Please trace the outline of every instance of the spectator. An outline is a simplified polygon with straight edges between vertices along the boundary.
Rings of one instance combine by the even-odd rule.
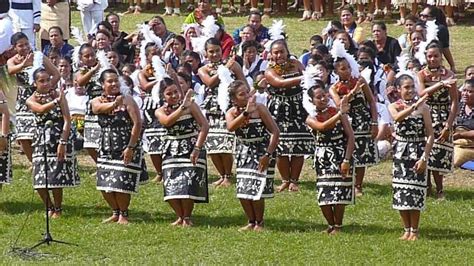
[[[396,62],[396,58],[401,54],[401,48],[397,40],[387,35],[387,30],[386,26],[384,22],[375,22],[372,26],[372,35],[377,48],[376,55],[380,63],[385,64],[390,64],[394,66]]]
[[[104,11],[108,6],[108,0],[93,0],[95,1],[87,0],[77,0],[77,8],[80,12],[81,16],[81,20],[85,34],[92,34],[95,29],[96,29],[98,24],[103,20],[103,15]]]
[[[42,15],[40,23],[40,29],[39,33],[41,41],[41,47],[44,51],[45,46],[49,43],[50,39],[49,33],[49,29],[54,26],[58,27],[62,30],[63,34],[62,36],[64,41],[67,42],[70,38],[70,33],[71,13],[69,1],[59,0],[49,0],[45,1],[42,1],[41,8],[41,13]]]
[[[74,47],[64,41],[64,35],[62,29],[58,26],[54,26],[49,29],[48,34],[49,32],[49,43],[45,45],[42,52],[46,55],[49,55],[50,50],[54,48],[58,50],[60,58],[61,57],[67,57],[71,58]]]
[[[248,18],[248,24],[245,26],[241,28],[236,29],[233,33],[233,38],[236,45],[241,43],[243,41],[241,37],[242,37],[241,31],[248,26],[250,26],[254,29],[255,35],[255,40],[263,45],[270,39],[270,34],[269,36],[268,28],[262,25],[262,18],[261,14],[257,11],[257,12],[253,11],[255,12],[251,12]]]

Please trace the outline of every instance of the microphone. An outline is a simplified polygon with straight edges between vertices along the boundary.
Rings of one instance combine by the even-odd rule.
[[[52,128],[54,124],[52,120],[47,120],[45,123],[45,128]]]

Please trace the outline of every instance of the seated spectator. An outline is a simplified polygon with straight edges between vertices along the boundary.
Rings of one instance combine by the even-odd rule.
[[[225,31],[222,25],[218,24],[217,25],[219,26],[219,30],[217,32],[215,36],[216,39],[220,41],[222,52],[222,59],[224,60],[228,59],[232,52],[234,47],[234,42],[231,36],[227,33]]]
[[[261,47],[259,43],[255,41],[246,41],[242,43],[242,54],[243,52],[242,59],[243,63],[242,66],[242,70],[249,84],[249,87],[251,87],[257,75],[264,73],[267,67],[268,62],[259,56],[259,51]]]
[[[235,44],[236,46],[237,55],[240,56],[242,56],[243,51],[242,50],[242,45],[244,42],[251,41],[256,41],[256,33],[254,29],[249,25],[245,26],[244,26],[240,32],[240,35],[242,42],[239,43],[241,44]],[[235,42],[235,38],[234,41]]]
[[[235,44],[239,44],[243,42],[242,36],[241,31],[242,31],[248,26],[252,27],[254,30],[255,36],[255,40],[261,44],[262,45],[264,45],[270,38],[269,31],[268,33],[268,28],[262,25],[262,18],[261,14],[257,11],[253,11],[255,12],[251,12],[248,18],[248,24],[245,26],[241,28],[236,29],[233,33],[233,37]]]
[[[50,54],[50,49],[54,49],[58,50],[60,58],[61,57],[67,57],[71,58],[74,47],[68,43],[64,42],[63,32],[61,28],[57,26],[53,26],[48,30],[49,36],[49,41],[50,43],[45,45],[43,50],[43,54],[48,55]]]
[[[117,51],[121,58],[122,62],[129,63],[133,62],[134,55],[135,53],[135,49],[133,45],[129,41],[127,38],[128,34],[120,30],[120,18],[117,14],[113,13],[109,13],[106,17],[106,21],[112,26],[112,49]]]
[[[210,0],[199,0],[198,3],[198,7],[185,18],[184,24],[191,24],[196,23],[202,26],[202,22],[206,19],[206,17],[211,15],[215,17],[216,18],[216,22],[224,26],[224,22],[221,16],[216,13],[212,8],[212,1]]]
[[[308,63],[308,59],[309,59],[311,55],[317,53],[316,47],[322,44],[323,44],[323,38],[319,35],[313,35],[310,39],[310,47],[308,52],[304,53],[300,56],[298,60],[306,67]]]
[[[401,48],[397,40],[387,35],[387,28],[384,22],[375,22],[372,26],[372,36],[377,48],[376,52],[376,56],[381,64],[389,64],[393,67],[396,63],[396,58],[401,54]]]
[[[474,79],[470,79],[465,81],[463,88],[459,114],[458,114],[456,123],[455,132],[453,135],[454,143],[454,166],[458,167],[465,163],[465,162],[474,160],[474,90]]]

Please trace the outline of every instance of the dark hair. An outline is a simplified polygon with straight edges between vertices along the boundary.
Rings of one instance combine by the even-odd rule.
[[[318,80],[320,79],[315,79],[316,84],[315,84],[310,88],[307,91],[307,93],[311,100],[313,99],[315,90],[317,89],[321,89],[326,92],[326,87],[323,82],[324,81]]]
[[[120,23],[120,17],[117,13],[113,12],[111,12],[107,14],[105,18],[105,22],[106,20],[108,23],[109,18],[114,16],[117,17],[117,18]]]
[[[105,30],[98,30],[95,35],[97,37],[98,34],[103,34],[107,36],[110,41],[112,37],[110,33],[111,32],[109,32]]]
[[[105,76],[108,74],[114,74],[118,76],[118,74],[116,70],[112,69],[107,69],[105,70],[100,74],[99,81],[101,84],[105,81]]]
[[[131,94],[132,95],[134,94],[133,85],[134,87],[133,79],[132,81],[131,77],[127,76],[120,76],[122,77],[124,82],[125,82],[127,86],[131,87],[130,95]]]
[[[45,68],[41,67],[37,69],[33,72],[33,80],[36,81],[38,77],[37,76],[41,73],[43,72],[48,73],[46,70]],[[50,78],[49,74],[48,74],[48,78]]]
[[[464,71],[464,76],[466,76],[468,70],[472,68],[474,68],[474,65],[470,65],[466,67]]]
[[[315,49],[323,55],[329,55],[329,49],[324,44],[321,44],[317,45],[313,48]]]
[[[192,73],[192,66],[188,63],[184,62],[180,64],[179,64],[176,69],[184,68],[186,72],[181,71],[177,71],[179,72],[177,73],[182,72],[189,75]]]
[[[428,6],[424,7],[429,10],[429,15],[435,18],[436,24],[437,25],[443,25],[446,27],[448,26],[446,21],[446,17],[443,11],[437,7],[435,6]]]
[[[60,49],[57,47],[51,47],[51,48],[48,52],[47,57],[49,57],[53,55],[57,55],[59,58],[60,54]]]
[[[79,49],[79,56],[82,56],[83,50],[89,48],[93,50],[94,52],[94,49],[91,44],[87,43],[85,43],[81,45]]]
[[[465,79],[464,86],[464,87],[469,86],[473,87],[474,89],[474,79],[467,79],[466,81]]]
[[[96,29],[97,29],[98,31],[100,26],[104,26],[109,32],[109,36],[111,34],[113,34],[113,29],[112,25],[107,21],[106,20],[99,22],[97,25]],[[97,31],[96,35],[98,33]]]
[[[122,68],[126,67],[130,69],[132,73],[136,70],[136,66],[134,64],[128,63],[126,64],[122,67]]]
[[[315,65],[320,65],[324,67],[325,69],[329,71],[330,69],[327,62],[324,60],[320,60],[316,62]]]
[[[394,86],[397,88],[399,88],[401,86],[402,82],[409,79],[410,80],[414,81],[414,78],[411,76],[407,74],[403,74],[401,75],[397,78],[396,79],[394,82]]]
[[[156,48],[156,44],[154,42],[150,42],[146,44],[145,47],[145,56],[148,56],[150,52],[150,48]]]
[[[67,63],[72,66],[72,61],[70,57],[66,56],[61,56],[60,58],[59,56],[58,62],[62,60],[67,61],[65,62],[69,62]]]
[[[322,61],[323,59],[323,57],[321,55],[317,54],[311,54],[308,60],[308,61],[310,60],[314,60],[316,62]]]
[[[405,67],[409,66],[407,65],[411,63],[412,64],[414,64],[414,67],[418,68],[419,70],[422,66],[419,60],[414,57],[412,57],[408,59],[407,64]]]
[[[164,92],[166,89],[167,88],[173,85],[176,85],[176,82],[172,79],[168,77],[166,77],[161,81],[160,81],[159,85],[160,105],[163,103],[164,99]]]
[[[165,27],[166,29],[166,24],[164,19],[163,18],[163,17],[156,15],[158,16],[153,16],[152,19],[158,19]]]
[[[344,7],[341,9],[341,15],[343,11],[347,11],[351,13],[353,16],[354,14],[354,9],[350,6],[348,5]]]
[[[183,45],[186,45],[186,41],[184,37],[180,35],[178,35],[174,37],[174,39]]]
[[[250,40],[252,41],[247,41],[243,42],[241,47],[242,51],[242,53],[245,53],[246,50],[252,47],[255,47],[257,50],[258,51],[261,46],[260,45],[257,41],[256,41]]]
[[[405,21],[409,20],[414,22],[416,25],[417,21],[418,23],[419,21],[418,17],[415,16],[411,14],[408,14],[407,16],[406,14]]]
[[[13,34],[11,37],[10,41],[11,45],[15,46],[19,40],[24,39],[28,40],[28,38],[25,34],[21,32],[16,32],[18,33]]]
[[[183,72],[178,72],[177,75],[178,76],[184,79],[187,84],[191,87],[192,85],[192,80],[191,76],[187,73]]]
[[[425,55],[429,49],[438,49],[441,54],[442,47],[439,41],[437,40],[433,40],[426,46]]]
[[[357,52],[357,48],[356,45],[353,40],[350,36],[349,33],[344,30],[339,30],[341,31],[337,31],[335,36],[340,35],[338,34],[343,34],[348,38],[349,42],[349,49],[348,47],[347,52],[353,55]]]
[[[386,32],[387,30],[386,24],[384,22],[380,21],[375,21],[377,22],[373,22],[372,25],[372,30],[375,26],[379,26],[382,30]]]
[[[197,53],[193,51],[189,50],[185,50],[183,53],[183,57],[185,57],[189,56],[200,62],[201,60],[200,55]]]
[[[338,65],[343,62],[346,62],[349,66],[350,68],[350,65],[348,61],[344,58],[339,57],[337,58],[336,58],[333,65],[334,67],[334,71],[336,71]]]
[[[235,98],[238,87],[239,88],[243,86],[246,87],[244,81],[238,80],[234,80],[233,83],[232,81],[228,87],[229,99],[231,99]]]
[[[310,44],[312,40],[313,41],[320,43],[318,44],[322,44],[324,42],[323,38],[319,35],[313,35],[312,37],[311,35],[310,42]]]
[[[57,30],[60,34],[62,36],[63,36],[63,32],[61,28],[58,26],[53,26],[48,29],[48,33],[53,30]]]
[[[285,39],[280,39],[273,41],[270,46],[270,53],[271,51],[275,45],[279,44],[283,45],[287,52],[288,56],[288,58],[290,57],[290,53],[287,42],[286,43]]]
[[[248,24],[241,28],[241,32],[242,31],[244,30],[242,29],[249,28],[255,36],[257,36],[257,32],[256,31],[251,25]]]
[[[255,11],[250,11],[249,16],[248,14],[248,18],[249,20],[251,16],[254,15],[258,16],[261,20],[262,16],[262,14],[257,10],[253,10]]]
[[[361,53],[367,53],[370,57],[373,61],[374,60],[376,56],[375,51],[371,48],[367,46],[362,46],[364,47],[360,47],[357,53],[357,57],[359,57]]]
[[[359,46],[359,49],[361,48],[360,46],[366,46],[371,48],[374,52],[378,50],[377,49],[376,46],[374,42],[370,40],[365,40],[361,42]]]
[[[213,37],[211,38],[209,38],[205,43],[205,50],[207,51],[209,45],[221,46],[221,44],[219,40]]]
[[[334,20],[330,22],[331,26],[333,26],[340,30],[343,30],[343,26],[341,22],[337,20]]]

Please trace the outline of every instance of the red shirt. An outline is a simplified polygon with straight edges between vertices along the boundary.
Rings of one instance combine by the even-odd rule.
[[[229,56],[231,52],[234,45],[234,41],[232,37],[228,34],[226,33],[224,33],[220,41],[221,42],[222,56],[223,59],[227,59]]]

